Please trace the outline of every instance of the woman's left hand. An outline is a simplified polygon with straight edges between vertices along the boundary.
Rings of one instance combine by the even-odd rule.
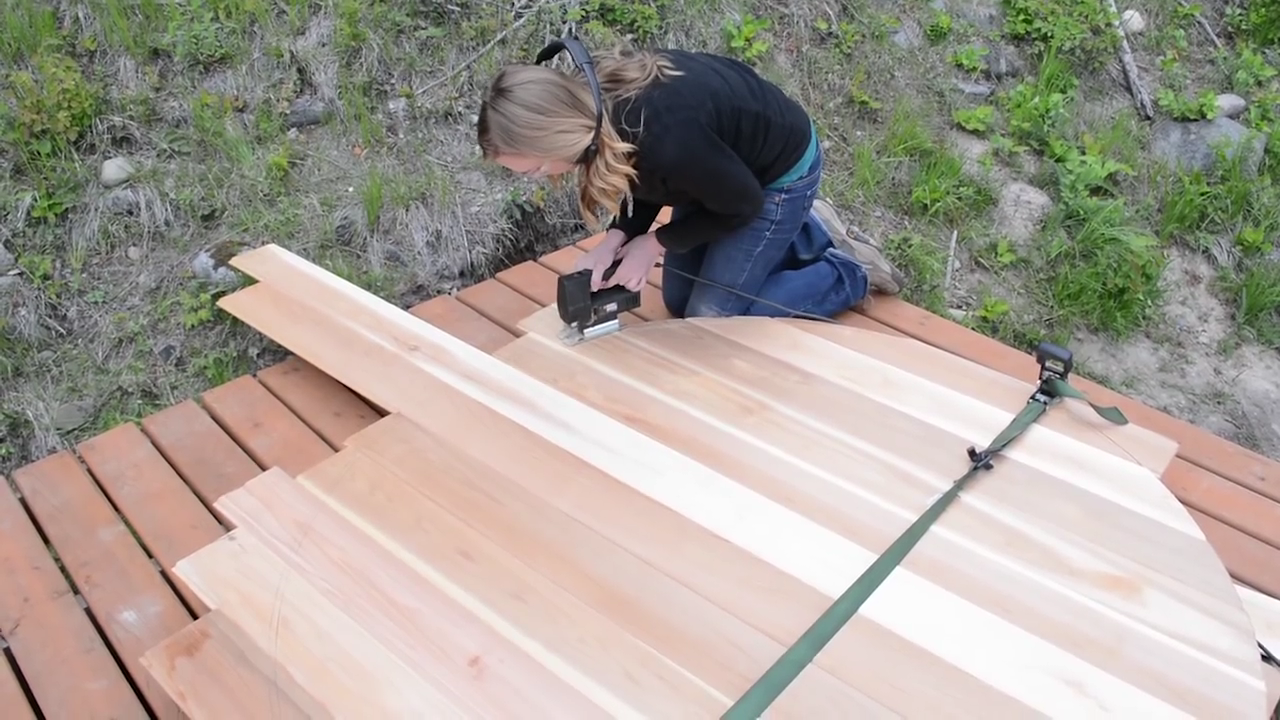
[[[634,292],[640,290],[647,280],[648,274],[664,251],[654,234],[650,232],[636,237],[621,247],[618,255],[621,259],[619,266],[610,279],[606,281],[606,286],[620,285]]]

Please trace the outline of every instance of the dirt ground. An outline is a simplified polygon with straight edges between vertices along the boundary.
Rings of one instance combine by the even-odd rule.
[[[583,236],[569,192],[518,180],[478,160],[473,127],[480,89],[503,62],[528,61],[546,41],[572,27],[593,47],[618,40],[733,54],[756,67],[803,102],[820,126],[828,162],[823,190],[851,223],[879,240],[910,277],[906,298],[1021,348],[1047,337],[1068,344],[1080,359],[1080,373],[1280,460],[1280,144],[1269,141],[1280,115],[1280,10],[1243,2],[1119,1],[1115,19],[1093,0],[803,0],[793,3],[648,0],[460,0],[444,4],[388,0],[187,0],[57,0],[51,3],[4,3],[0,51],[0,473],[281,358],[281,350],[215,309],[216,298],[244,281],[223,264],[238,249],[275,241],[404,307],[465,286]],[[1131,92],[1113,19],[1119,21],[1153,114],[1145,118]]]

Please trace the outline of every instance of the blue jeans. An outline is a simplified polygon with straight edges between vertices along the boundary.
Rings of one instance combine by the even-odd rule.
[[[829,234],[811,211],[821,177],[823,157],[820,149],[808,169],[800,178],[779,188],[766,188],[762,211],[749,224],[727,236],[684,252],[666,251],[663,262],[662,286],[664,304],[673,317],[761,316],[790,317],[801,313],[831,317],[858,304],[869,292],[869,281],[865,269],[849,256],[836,250]],[[672,221],[693,209],[687,206],[672,207]]]

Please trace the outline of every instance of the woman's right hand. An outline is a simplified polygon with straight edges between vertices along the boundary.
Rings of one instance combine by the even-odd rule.
[[[620,249],[627,239],[625,233],[617,229],[610,229],[600,243],[589,251],[580,255],[575,264],[575,271],[587,269],[592,270],[591,287],[592,291],[598,291],[603,284],[605,271],[616,261]]]

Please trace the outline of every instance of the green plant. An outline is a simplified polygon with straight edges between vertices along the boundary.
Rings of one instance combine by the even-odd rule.
[[[1093,330],[1118,337],[1127,336],[1147,323],[1163,296],[1161,281],[1166,263],[1163,247],[1155,236],[1135,222],[1123,199],[1115,192],[1112,177],[1133,172],[1127,165],[1101,155],[1099,145],[1086,135],[1084,147],[1077,147],[1057,137],[1050,142],[1049,153],[1057,171],[1057,204],[1048,223],[1048,241],[1044,258],[1049,277],[1049,296],[1055,313],[1067,324],[1079,323]]]
[[[958,68],[976,74],[983,69],[985,56],[989,54],[989,49],[980,45],[969,45],[954,50],[949,56],[950,62]]]
[[[918,165],[910,187],[910,202],[911,208],[929,218],[955,225],[974,215],[985,211],[994,204],[995,198],[990,188],[967,175],[962,160],[952,153],[935,145],[919,155]]]
[[[5,138],[24,154],[43,159],[58,155],[75,143],[88,131],[97,115],[101,101],[101,90],[88,80],[74,60],[58,52],[48,52],[37,56],[32,60],[33,71],[19,70],[8,74],[8,98],[15,108],[4,123]]]
[[[725,21],[723,32],[729,52],[747,62],[753,62],[768,51],[769,47],[768,40],[760,36],[763,31],[771,27],[771,21],[767,18],[760,18],[749,14],[736,21],[730,19]]]
[[[947,39],[951,34],[953,22],[950,15],[941,11],[936,10],[925,29],[925,35],[932,43],[938,43]]]
[[[1052,53],[1042,62],[1038,75],[1033,79],[1025,80],[1004,95],[1005,110],[1010,132],[1013,139],[1034,149],[1045,150],[1051,141],[1060,135],[1061,127],[1074,100],[1078,82],[1065,63]]]
[[[1280,45],[1280,4],[1273,2],[1249,2],[1229,5],[1226,10],[1226,24],[1236,36],[1263,47]]]
[[[1160,88],[1157,92],[1156,102],[1158,106],[1176,120],[1191,120],[1210,119],[1217,115],[1216,93],[1211,90],[1206,90],[1194,98],[1189,98],[1169,88]]]
[[[1112,58],[1119,43],[1119,38],[1113,24],[1113,17],[1106,3],[1093,0],[1003,0],[1005,11],[1004,33],[1012,39],[1030,41],[1040,53],[1055,52],[1089,66],[1095,66]]]
[[[940,243],[913,233],[899,233],[887,237],[884,242],[884,252],[909,279],[903,290],[904,299],[926,309],[940,313],[946,310],[946,298],[944,285],[947,256],[946,250]]]
[[[644,2],[625,0],[588,0],[571,9],[568,14],[568,20],[589,25],[598,24],[617,32],[631,36],[640,43],[646,43],[652,40],[662,28],[664,12],[669,4],[669,0],[655,0],[651,2]]]
[[[957,125],[970,132],[978,134],[986,134],[991,128],[995,120],[996,114],[995,107],[988,105],[983,105],[972,108],[959,108],[953,111],[953,119]]]
[[[1251,263],[1237,276],[1228,275],[1219,285],[1235,300],[1237,324],[1261,344],[1270,347],[1280,349],[1280,261],[1269,259]]]

